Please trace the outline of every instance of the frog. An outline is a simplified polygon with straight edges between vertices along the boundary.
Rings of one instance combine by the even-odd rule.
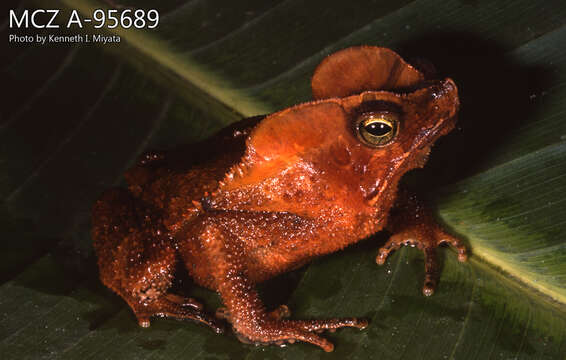
[[[324,255],[336,252],[384,230],[393,234],[378,251],[376,263],[383,264],[391,252],[409,244],[424,252],[425,277],[422,293],[429,296],[434,293],[438,280],[437,247],[445,243],[454,248],[460,261],[466,261],[468,254],[463,241],[448,232],[436,221],[433,211],[417,197],[399,186],[400,180],[409,170],[423,167],[435,142],[455,128],[459,104],[458,89],[452,78],[434,79],[430,72],[408,63],[391,49],[368,45],[346,48],[327,56],[316,68],[311,80],[313,100],[266,115],[247,118],[227,127],[206,140],[163,151],[150,151],[140,156],[136,164],[124,174],[128,187],[107,189],[94,204],[92,212],[92,237],[101,281],[128,304],[142,327],[148,327],[153,317],[168,317],[193,320],[205,324],[220,334],[229,325],[241,341],[256,344],[310,343],[330,353],[335,346],[320,333],[346,327],[365,329],[369,320],[357,317],[301,320],[291,318],[291,310],[285,305],[267,310],[258,293],[257,285],[276,276],[299,268]],[[202,303],[173,291],[175,272],[179,267],[187,272],[195,284],[217,292],[224,305],[213,314],[205,311]]]

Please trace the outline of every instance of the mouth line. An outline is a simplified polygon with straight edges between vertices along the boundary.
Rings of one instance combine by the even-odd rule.
[[[439,137],[439,133],[447,126],[451,126],[447,122],[452,120],[453,117],[448,118],[437,124],[431,129],[427,130],[427,134],[423,137],[421,141],[420,141],[409,150],[409,154],[411,154],[416,150],[421,150],[428,146],[434,144]]]
[[[448,126],[450,126],[450,122],[454,120],[455,115],[446,118],[439,122],[424,136],[406,152],[402,159],[399,161],[379,187],[366,196],[369,206],[373,206],[386,191],[394,181],[395,176],[399,176],[397,171],[408,162],[407,161],[414,157],[419,150],[423,150],[428,146],[432,146],[439,137],[442,131]]]

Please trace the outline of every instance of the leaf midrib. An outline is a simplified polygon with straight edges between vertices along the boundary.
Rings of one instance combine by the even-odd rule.
[[[206,67],[194,61],[186,54],[182,60],[165,44],[150,34],[134,29],[117,28],[107,30],[110,34],[119,36],[123,39],[141,56],[152,60],[163,68],[173,72],[178,77],[191,86],[196,87],[199,91],[236,112],[243,117],[248,117],[260,114],[271,113],[273,109],[261,101],[235,88],[231,84],[208,71]],[[97,3],[96,7],[90,0],[61,0],[68,9],[74,9],[85,15],[92,14],[95,9],[100,8],[101,4]]]

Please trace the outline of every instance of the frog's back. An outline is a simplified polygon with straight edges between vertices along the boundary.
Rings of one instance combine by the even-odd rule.
[[[264,116],[245,119],[226,128],[207,140],[175,149],[165,152],[149,152],[142,155],[135,166],[125,174],[129,189],[132,194],[157,211],[161,213],[163,223],[168,230],[175,232],[180,225],[199,212],[203,198],[217,189],[218,185],[230,168],[240,161],[245,151],[245,143],[250,131]]]

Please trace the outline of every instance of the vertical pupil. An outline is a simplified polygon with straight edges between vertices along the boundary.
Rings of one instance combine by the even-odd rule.
[[[375,136],[382,136],[386,134],[391,131],[391,127],[387,124],[380,122],[375,122],[368,124],[365,126],[365,130],[369,133]]]

